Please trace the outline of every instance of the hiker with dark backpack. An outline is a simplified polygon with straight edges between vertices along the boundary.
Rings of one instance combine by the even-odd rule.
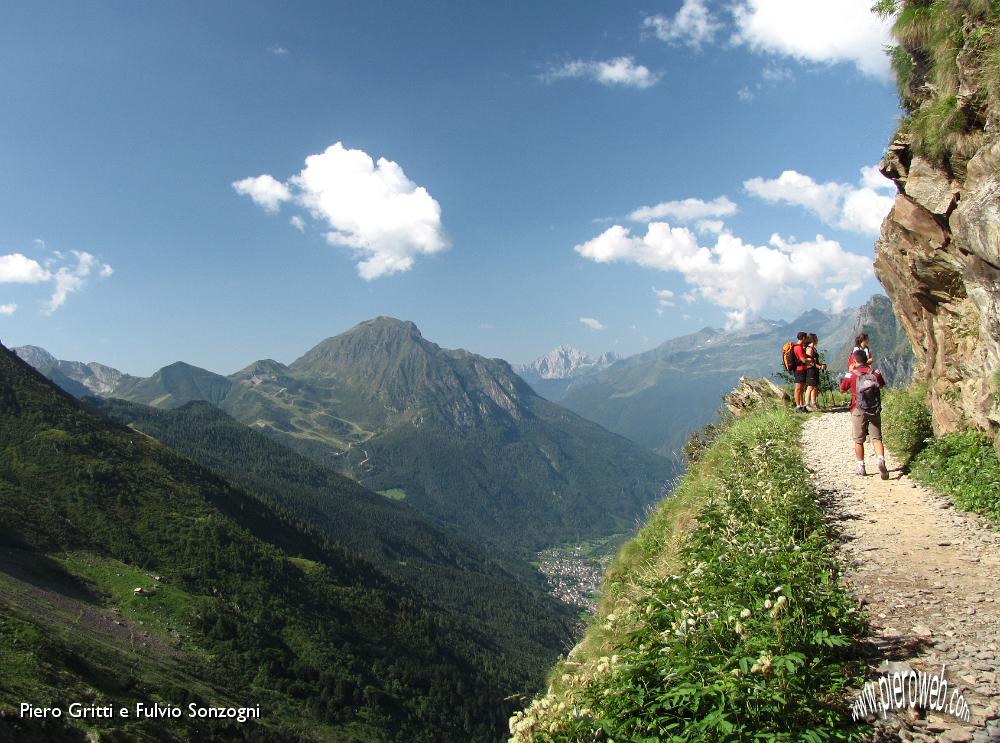
[[[888,472],[885,461],[885,454],[881,431],[881,402],[880,389],[885,386],[885,381],[880,372],[868,365],[868,355],[862,347],[853,353],[854,366],[841,381],[840,392],[851,391],[850,411],[858,474],[866,476],[864,443],[869,434],[877,457],[877,466],[882,480],[888,479]]]
[[[818,336],[814,333],[810,333],[804,342],[804,354],[807,362],[805,372],[805,389],[803,402],[807,410],[811,412],[819,410],[818,399],[818,391],[820,383],[821,371],[827,370],[827,365],[821,361],[818,346]]]

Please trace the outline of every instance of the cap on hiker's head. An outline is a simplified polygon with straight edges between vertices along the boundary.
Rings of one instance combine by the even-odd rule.
[[[867,355],[863,349],[859,349],[855,351],[854,350],[853,355],[854,361],[859,364],[867,364]]]

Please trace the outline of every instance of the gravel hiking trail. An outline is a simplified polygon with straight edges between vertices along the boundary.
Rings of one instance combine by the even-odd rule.
[[[867,477],[856,474],[849,412],[834,412],[810,416],[803,429],[803,455],[829,520],[838,535],[838,553],[846,583],[869,613],[873,662],[868,680],[875,680],[883,672],[908,674],[910,669],[938,674],[943,664],[950,688],[960,690],[969,706],[971,717],[967,724],[946,712],[907,709],[880,722],[875,740],[895,740],[1000,743],[1000,551],[1000,533],[989,528],[979,516],[957,510],[949,500],[922,487],[903,473],[891,452],[887,452],[889,480],[881,481],[870,443],[866,445]]]

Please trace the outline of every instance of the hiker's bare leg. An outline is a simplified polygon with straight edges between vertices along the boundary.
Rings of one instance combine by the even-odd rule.
[[[877,456],[884,457],[885,454],[883,442],[881,440],[877,440],[872,442],[873,447]]]
[[[863,461],[865,457],[864,446],[865,445],[861,444],[855,443],[854,448],[857,461]],[[876,451],[882,448],[881,442],[876,442]]]

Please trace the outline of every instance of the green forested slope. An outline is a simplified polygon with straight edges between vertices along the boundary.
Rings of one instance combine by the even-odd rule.
[[[265,501],[280,505],[301,521],[314,527],[330,540],[353,551],[447,610],[481,625],[493,639],[525,668],[540,673],[570,637],[575,618],[570,609],[547,594],[544,578],[524,562],[498,556],[449,531],[435,525],[405,505],[379,495],[285,447],[260,432],[243,425],[208,403],[193,402],[175,410],[162,410],[123,401],[88,399],[89,407],[131,425],[212,470]]]
[[[60,733],[17,718],[15,704],[159,700],[180,705],[194,698],[208,703],[261,704],[263,722],[215,728],[192,722],[96,720],[90,726],[108,734],[102,740],[231,739],[455,741],[493,740],[504,715],[503,697],[535,681],[479,630],[433,608],[370,564],[294,523],[226,482],[143,435],[94,417],[4,348],[0,347],[0,664],[6,670],[0,690],[0,739],[57,739]]]

